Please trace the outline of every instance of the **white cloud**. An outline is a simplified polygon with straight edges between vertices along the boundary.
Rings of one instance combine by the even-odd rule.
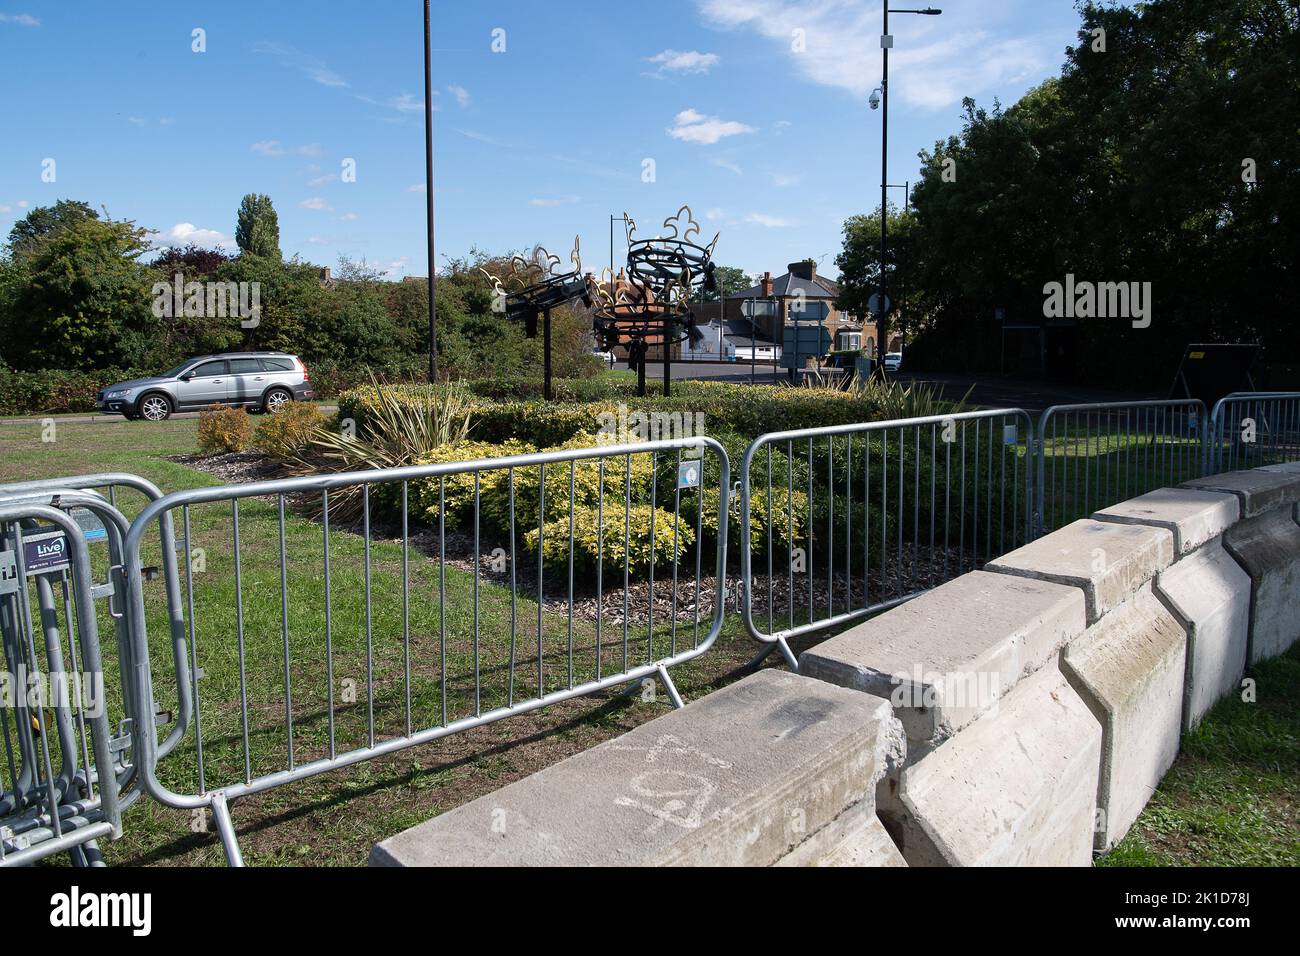
[[[17,201],[15,205],[20,209],[25,209],[29,207],[29,202],[25,200]]]
[[[313,197],[298,203],[299,207],[304,209],[316,211],[332,211],[332,207],[327,204],[325,200],[319,197]]]
[[[331,173],[320,176],[308,181],[306,185],[309,188],[320,188],[330,183],[335,181],[339,178],[337,174]]]
[[[327,246],[332,244],[333,240],[327,237],[313,236],[307,240],[308,244],[319,246]]]
[[[340,220],[346,222],[354,221],[360,218],[358,214],[351,212],[343,214],[340,218]]]
[[[773,186],[777,188],[784,188],[795,185],[801,182],[801,176],[792,174],[771,173],[770,176]]]
[[[725,211],[721,208],[715,207],[707,210],[705,214],[706,218],[711,221],[715,221],[720,219],[725,218]]]
[[[425,107],[425,100],[415,98],[412,94],[406,93],[402,93],[401,95],[390,99],[388,103],[389,107],[401,113],[424,111]]]
[[[40,27],[40,21],[29,14],[8,14],[0,13],[0,22],[13,24],[30,27]]]
[[[143,126],[147,124],[147,120],[139,117],[134,116],[130,116],[127,121],[132,124],[138,126]]]
[[[0,214],[6,214],[11,212],[11,206],[4,204],[0,204]]]
[[[1019,84],[1049,75],[1060,36],[998,36],[989,31],[987,12],[972,4],[971,9],[950,9],[941,17],[903,16],[894,31],[897,42],[891,52],[891,91],[909,105],[937,109],[957,104],[963,96],[998,90],[1008,84]],[[863,98],[879,85],[881,74],[880,7],[836,0],[696,0],[703,15],[712,25],[726,29],[750,28],[773,42],[806,78],[819,85],[842,89]],[[791,35],[801,29],[807,49],[802,53],[791,53]]]
[[[740,166],[731,161],[721,157],[716,157],[711,161],[713,165],[731,172],[738,176],[744,176],[744,171]]]
[[[254,45],[253,50],[256,53],[271,55],[277,58],[283,66],[297,69],[315,82],[328,87],[348,87],[349,83],[321,60],[310,56],[290,47],[273,42],[261,41]]]
[[[719,62],[720,58],[717,54],[694,51],[679,52],[670,48],[652,57],[647,58],[647,62],[653,63],[659,66],[659,73],[706,74]]]
[[[784,228],[792,226],[794,224],[788,220],[762,213],[752,212],[745,219],[746,223],[762,226],[768,228]]]
[[[176,122],[175,118],[171,117],[161,117],[158,121],[160,125],[167,126],[172,125]]]
[[[688,109],[676,115],[673,126],[667,130],[671,137],[682,141],[706,145],[712,145],[727,137],[755,132],[755,128],[736,121],[725,121],[716,116],[710,116],[702,114],[693,109]]]
[[[417,183],[419,184],[414,184],[407,187],[407,192],[416,193],[427,194],[427,184],[423,183]]]
[[[469,92],[464,87],[452,84],[447,87],[448,91],[456,98],[458,104],[462,109],[466,108],[470,105],[471,99]]]
[[[406,255],[386,263],[376,264],[375,268],[385,275],[394,275],[405,271],[406,267],[410,260]]]
[[[579,202],[579,197],[572,196],[557,198],[535,198],[530,200],[529,204],[536,207],[556,207],[564,205],[573,204]]]
[[[289,155],[296,155],[313,157],[322,155],[322,147],[318,144],[307,144],[296,147],[284,147],[279,140],[268,140],[254,143],[250,148],[253,152],[272,157],[279,157]]]
[[[153,241],[161,247],[179,247],[194,244],[205,247],[214,247],[219,245],[234,246],[233,240],[219,231],[200,228],[191,223],[186,222],[177,224],[162,233]]]

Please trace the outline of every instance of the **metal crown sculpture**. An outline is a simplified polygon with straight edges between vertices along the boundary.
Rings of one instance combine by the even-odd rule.
[[[606,270],[604,279],[597,287],[598,304],[593,325],[598,341],[609,350],[620,344],[628,348],[629,366],[638,370],[641,395],[645,393],[645,366],[648,349],[654,344],[662,344],[665,369],[665,394],[669,388],[672,346],[685,340],[695,344],[703,339],[689,303],[694,293],[717,290],[712,257],[719,236],[706,246],[693,241],[701,232],[688,205],[662,223],[666,234],[649,239],[636,239],[636,222],[625,215],[628,244],[627,282],[621,284]]]
[[[482,270],[494,286],[494,310],[524,322],[527,336],[536,338],[540,316],[544,323],[544,396],[551,399],[551,309],[580,300],[588,308],[596,307],[592,326],[598,342],[607,350],[622,345],[628,350],[629,366],[639,371],[640,392],[645,393],[645,361],[650,345],[663,344],[666,394],[671,375],[670,349],[679,342],[703,340],[689,302],[695,293],[716,291],[715,268],[712,258],[719,236],[705,247],[694,241],[701,233],[689,206],[683,206],[662,224],[666,234],[647,239],[636,239],[636,222],[625,215],[629,253],[626,280],[621,282],[606,269],[600,281],[583,274],[578,237],[570,257],[572,271],[561,271],[561,259],[539,245],[527,256],[512,256],[509,273],[501,277]]]

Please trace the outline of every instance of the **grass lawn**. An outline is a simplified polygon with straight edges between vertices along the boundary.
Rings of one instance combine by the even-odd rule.
[[[1235,696],[1221,701],[1192,733],[1184,737],[1180,756],[1125,839],[1099,862],[1107,866],[1300,866],[1300,645],[1282,657],[1257,666],[1247,675],[1256,682],[1256,702],[1248,703]]]

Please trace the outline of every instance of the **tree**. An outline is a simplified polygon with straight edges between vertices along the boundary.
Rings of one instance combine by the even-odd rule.
[[[851,216],[843,225],[844,247],[836,259],[836,265],[840,271],[840,291],[835,303],[838,310],[866,318],[871,315],[869,302],[880,286],[880,211],[878,207],[874,214]],[[915,221],[911,212],[900,212],[891,205],[888,222],[889,227],[887,291],[892,304],[891,314],[877,318],[877,334],[879,343],[888,343],[891,318],[904,308],[904,302],[908,293],[900,265],[912,260],[912,236]]]
[[[249,193],[243,198],[239,210],[235,237],[242,254],[267,258],[282,259],[278,218],[270,198],[266,195]]]
[[[27,279],[13,296],[12,311],[6,332],[22,343],[22,350],[11,353],[10,361],[17,368],[51,368],[89,370],[110,367],[137,367],[150,361],[158,339],[156,318],[152,315],[149,274],[138,258],[149,249],[148,232],[131,222],[88,218],[53,231],[38,242],[23,266]]]
[[[214,275],[231,258],[222,251],[209,249],[191,243],[183,247],[169,247],[161,251],[157,257],[150,263],[150,267],[167,276],[172,276],[176,273],[181,273],[188,281],[205,279]]]
[[[1300,9],[1287,0],[1152,0],[1138,5],[1082,3],[1078,44],[1067,50],[1064,69],[1009,108],[982,109],[967,99],[961,131],[920,154],[923,175],[912,196],[914,222],[909,252],[901,257],[904,287],[916,290],[918,309],[928,317],[927,342],[913,345],[912,363],[933,357],[936,367],[994,371],[1001,363],[1002,333],[993,315],[1002,309],[1009,324],[1038,326],[1044,322],[1044,285],[1072,274],[1080,281],[1150,284],[1154,300],[1151,326],[1137,329],[1126,317],[1083,318],[1069,334],[1077,370],[1095,381],[1149,380],[1152,369],[1168,377],[1186,344],[1197,341],[1259,341],[1275,361],[1293,361],[1300,348],[1300,325],[1287,320],[1300,293],[1300,162],[1294,148],[1295,116],[1300,114],[1300,72],[1294,67],[1300,38]],[[1043,341],[1024,333],[1008,337],[1007,349],[1024,348],[1025,371],[1038,370]],[[847,274],[858,255],[846,233]]]
[[[32,209],[25,217],[14,224],[9,235],[10,252],[14,259],[21,260],[28,258],[35,252],[40,242],[61,230],[89,219],[98,219],[98,213],[86,203],[78,200],[59,200],[52,206],[43,206]]]
[[[728,266],[716,266],[714,274],[717,288],[714,292],[702,291],[700,297],[700,302],[717,302],[726,297],[739,294],[743,292],[754,284],[749,277],[742,269]]]

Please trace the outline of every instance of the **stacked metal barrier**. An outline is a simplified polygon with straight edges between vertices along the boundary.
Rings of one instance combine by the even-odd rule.
[[[64,510],[28,501],[0,499],[0,641],[3,645],[6,687],[0,713],[0,732],[4,748],[4,768],[0,772],[0,866],[24,865],[66,850],[79,862],[99,863],[97,840],[121,835],[122,792],[107,709],[90,551],[83,528]]]
[[[20,865],[67,850],[76,864],[96,865],[100,859],[96,840],[121,836],[120,813],[141,796],[132,759],[136,714],[127,680],[133,672],[125,599],[128,575],[122,553],[130,524],[116,505],[119,490],[130,489],[153,501],[162,493],[150,483],[131,475],[93,475],[0,485],[0,577],[0,628],[3,632],[8,687],[2,714],[7,780],[0,806],[0,865]],[[169,519],[158,523],[162,573],[166,582],[173,654],[176,710],[160,716],[175,723],[159,751],[168,754],[184,735],[190,718],[190,680],[186,658],[175,547]],[[42,700],[15,691],[39,687]],[[116,640],[100,646],[106,624]],[[61,770],[50,777],[55,757]]]

